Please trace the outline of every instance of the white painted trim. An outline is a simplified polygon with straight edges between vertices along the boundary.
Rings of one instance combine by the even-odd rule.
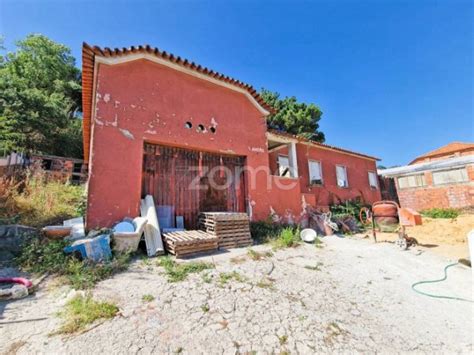
[[[270,132],[266,132],[267,140],[269,140],[280,143],[284,143],[286,144],[294,142],[295,143],[299,143],[299,141],[297,139],[288,137],[284,137],[277,135],[274,134]]]
[[[362,159],[364,159],[375,162],[377,161],[377,159],[368,157],[367,156],[363,156],[356,153],[353,153],[342,151],[338,149],[325,146],[310,142],[302,141],[303,142],[299,142],[299,143],[307,145],[324,150],[334,151],[334,152],[345,155],[356,157]]]
[[[298,144],[302,144],[317,148],[324,150],[334,151],[340,154],[352,156],[359,158],[364,159],[375,162],[376,159],[354,153],[347,152],[334,148],[329,147],[311,142],[295,139],[297,138],[283,137],[278,135],[271,132],[267,132],[267,139],[276,142],[283,143],[287,143],[294,142]]]
[[[295,142],[291,142],[289,145],[289,152],[288,150],[289,155],[289,159],[290,167],[294,170],[291,172],[292,177],[297,178],[299,177],[298,170],[298,165],[296,148],[296,144]]]
[[[287,147],[286,143],[285,145],[276,146],[276,147],[269,149],[268,148],[268,153],[271,153],[282,149],[286,147]]]
[[[134,54],[129,54],[119,57],[104,57],[96,55],[95,58],[95,62],[109,65],[113,65],[125,63],[141,59],[145,59],[168,67],[173,69],[213,83],[244,94],[263,115],[268,116],[270,113],[262,107],[248,91],[235,85],[224,82],[180,65],[147,53],[136,53]]]
[[[324,185],[324,181],[323,168],[322,161],[320,160],[314,159],[310,159],[309,157],[308,162],[308,177],[309,185],[312,185],[311,182],[311,170],[310,166],[311,162],[319,164],[321,180],[321,185],[314,185],[315,186],[322,186]]]
[[[337,164],[335,165],[336,175],[336,185],[340,188],[349,188],[349,182],[348,175],[347,166],[341,164]],[[347,184],[347,186],[341,186],[338,184],[337,167],[341,167],[344,168],[346,182]]]
[[[369,185],[370,188],[375,188],[376,190],[379,189],[378,175],[376,171],[370,170],[369,169],[367,173]],[[373,173],[375,176],[375,182],[376,186],[372,186],[370,183],[370,173]]]

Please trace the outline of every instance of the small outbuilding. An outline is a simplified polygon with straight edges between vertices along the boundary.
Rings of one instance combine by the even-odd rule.
[[[385,178],[393,178],[395,183],[401,207],[408,207],[419,211],[432,208],[461,208],[474,206],[474,143],[453,142],[416,158],[408,165],[394,168],[379,170],[378,173]]]

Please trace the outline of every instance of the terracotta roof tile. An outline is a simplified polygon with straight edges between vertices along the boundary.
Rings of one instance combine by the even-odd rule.
[[[336,151],[347,154],[355,155],[360,157],[372,160],[379,161],[382,159],[364,154],[349,150],[322,143],[296,135],[281,131],[275,130],[270,130],[269,128],[268,132],[272,134],[284,137],[291,138],[295,139],[301,142],[306,142],[316,146],[320,146],[320,147]]]
[[[456,153],[468,150],[474,150],[474,143],[457,142],[453,142],[446,145],[425,154],[418,157],[408,164],[410,165],[429,158],[437,157]]]

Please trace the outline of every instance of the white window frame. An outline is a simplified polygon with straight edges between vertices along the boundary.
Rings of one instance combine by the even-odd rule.
[[[432,178],[433,184],[434,186],[438,186],[456,184],[461,184],[469,181],[469,176],[466,167],[461,167],[459,168],[448,169],[442,170],[432,171]],[[461,171],[462,179],[462,180],[457,181],[439,182],[436,181],[435,174],[444,173],[449,173],[454,171]]]
[[[279,154],[277,159],[278,167],[278,176],[290,178],[291,176],[291,170],[290,159],[288,155]],[[288,161],[288,165],[286,167],[288,168],[285,175],[282,175],[283,171],[282,170],[282,166],[280,163],[280,158],[283,158],[287,160]]]
[[[368,176],[369,184],[370,188],[374,189],[378,189],[379,188],[378,183],[377,173],[374,171],[368,171]],[[370,177],[372,173],[374,177],[375,186],[371,184],[371,179]]]
[[[324,183],[323,170],[321,161],[312,159],[308,159],[308,171],[309,185],[318,186],[322,186]],[[314,163],[315,163],[319,165],[319,171],[321,183],[314,183],[312,182],[311,169],[311,164]]]
[[[402,189],[410,189],[423,188],[427,186],[425,174],[423,173],[416,173],[418,174],[413,174],[401,176],[397,177],[397,188]],[[417,179],[419,176],[419,181],[421,181],[421,185],[412,186],[401,186],[400,182],[400,178],[401,179],[405,178],[408,185],[409,179],[412,177],[417,183],[418,179]]]
[[[336,171],[336,182],[338,187],[341,188],[349,188],[349,183],[348,178],[347,167],[343,165],[338,164],[335,169]],[[338,167],[343,168],[344,173],[344,177],[345,179],[344,181],[345,183],[342,187],[339,183],[338,172]]]

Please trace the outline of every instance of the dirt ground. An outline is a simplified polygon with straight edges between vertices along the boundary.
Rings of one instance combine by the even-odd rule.
[[[456,261],[461,258],[466,258],[469,254],[469,250],[467,240],[467,234],[474,229],[474,214],[463,214],[454,219],[436,219],[423,217],[422,225],[418,226],[410,227],[406,229],[408,236],[413,237],[419,242],[419,247],[423,249],[428,249],[435,253]],[[385,241],[394,242],[399,236],[393,233],[378,233],[378,241]]]
[[[67,286],[54,286],[54,280],[46,280],[35,295],[12,302],[0,302],[0,353],[129,354],[173,353],[196,354],[260,354],[283,353],[300,354],[325,353],[473,353],[473,303],[426,297],[414,292],[410,286],[417,281],[440,278],[448,259],[417,248],[402,252],[391,243],[374,243],[370,240],[356,237],[343,238],[323,237],[323,249],[307,244],[294,248],[280,250],[261,260],[251,260],[244,248],[197,259],[214,263],[215,269],[191,275],[183,282],[170,283],[154,259],[136,260],[128,270],[98,284],[92,292],[95,298],[114,302],[120,307],[120,315],[111,320],[96,324],[86,332],[72,336],[49,336],[61,325],[57,314],[63,307],[70,291]],[[446,282],[419,287],[422,291],[471,299],[473,283],[471,269],[461,264],[450,268]],[[232,272],[240,275],[221,284],[221,274]],[[142,296],[149,293],[156,298],[151,302],[143,302]],[[270,248],[264,245],[253,248],[261,252]],[[0,275],[13,271],[0,269]]]

